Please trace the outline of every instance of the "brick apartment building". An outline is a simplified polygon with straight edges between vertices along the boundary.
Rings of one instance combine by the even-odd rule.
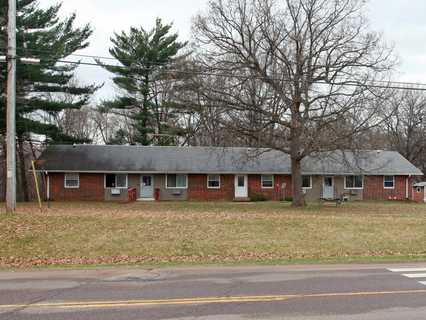
[[[46,193],[49,200],[68,201],[128,201],[129,189],[136,193],[136,198],[140,200],[177,200],[222,201],[247,200],[261,197],[270,200],[279,201],[291,197],[291,172],[289,156],[281,152],[264,149],[196,147],[165,147],[78,145],[72,146],[59,145],[48,147],[37,160],[37,169],[46,176]],[[346,152],[338,151],[319,154],[305,158],[302,163],[303,191],[307,201],[322,199],[369,200],[415,200],[420,197],[414,186],[415,177],[424,174],[396,151],[370,151]]]

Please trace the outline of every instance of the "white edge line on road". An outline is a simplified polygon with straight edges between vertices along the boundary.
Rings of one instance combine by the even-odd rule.
[[[426,268],[399,268],[395,269],[386,269],[392,272],[398,272],[396,273],[403,272],[426,272]]]
[[[414,273],[410,274],[401,274],[404,276],[410,278],[426,278],[426,273]]]

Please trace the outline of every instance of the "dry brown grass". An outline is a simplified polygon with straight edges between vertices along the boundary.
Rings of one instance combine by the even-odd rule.
[[[50,210],[40,213],[34,204],[20,205],[15,216],[0,215],[0,267],[20,267],[54,265],[136,263],[143,264],[192,263],[261,262],[318,261],[333,260],[344,261],[354,259],[375,259],[384,257],[405,259],[426,257],[426,206],[421,204],[384,202],[380,203],[352,203],[337,207],[312,205],[305,209],[294,209],[284,203],[227,203],[165,202],[124,204],[112,203],[52,203]]]

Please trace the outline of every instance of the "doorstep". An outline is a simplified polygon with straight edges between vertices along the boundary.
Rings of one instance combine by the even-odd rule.
[[[155,199],[153,198],[138,198],[137,201],[155,201]]]
[[[248,197],[236,197],[232,200],[235,202],[249,202],[252,200]]]

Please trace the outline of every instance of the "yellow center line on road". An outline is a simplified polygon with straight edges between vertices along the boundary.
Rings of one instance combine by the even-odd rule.
[[[185,298],[171,299],[163,299],[147,300],[143,299],[137,300],[96,301],[61,302],[26,304],[18,304],[0,305],[0,310],[4,309],[27,308],[48,308],[71,309],[98,308],[116,308],[140,306],[182,305],[212,304],[235,303],[262,302],[268,302],[285,301],[290,299],[313,298],[353,297],[368,296],[395,295],[418,294],[426,294],[426,289],[424,290],[412,290],[390,291],[357,292],[323,293],[301,294],[275,295],[251,296],[208,297]]]

